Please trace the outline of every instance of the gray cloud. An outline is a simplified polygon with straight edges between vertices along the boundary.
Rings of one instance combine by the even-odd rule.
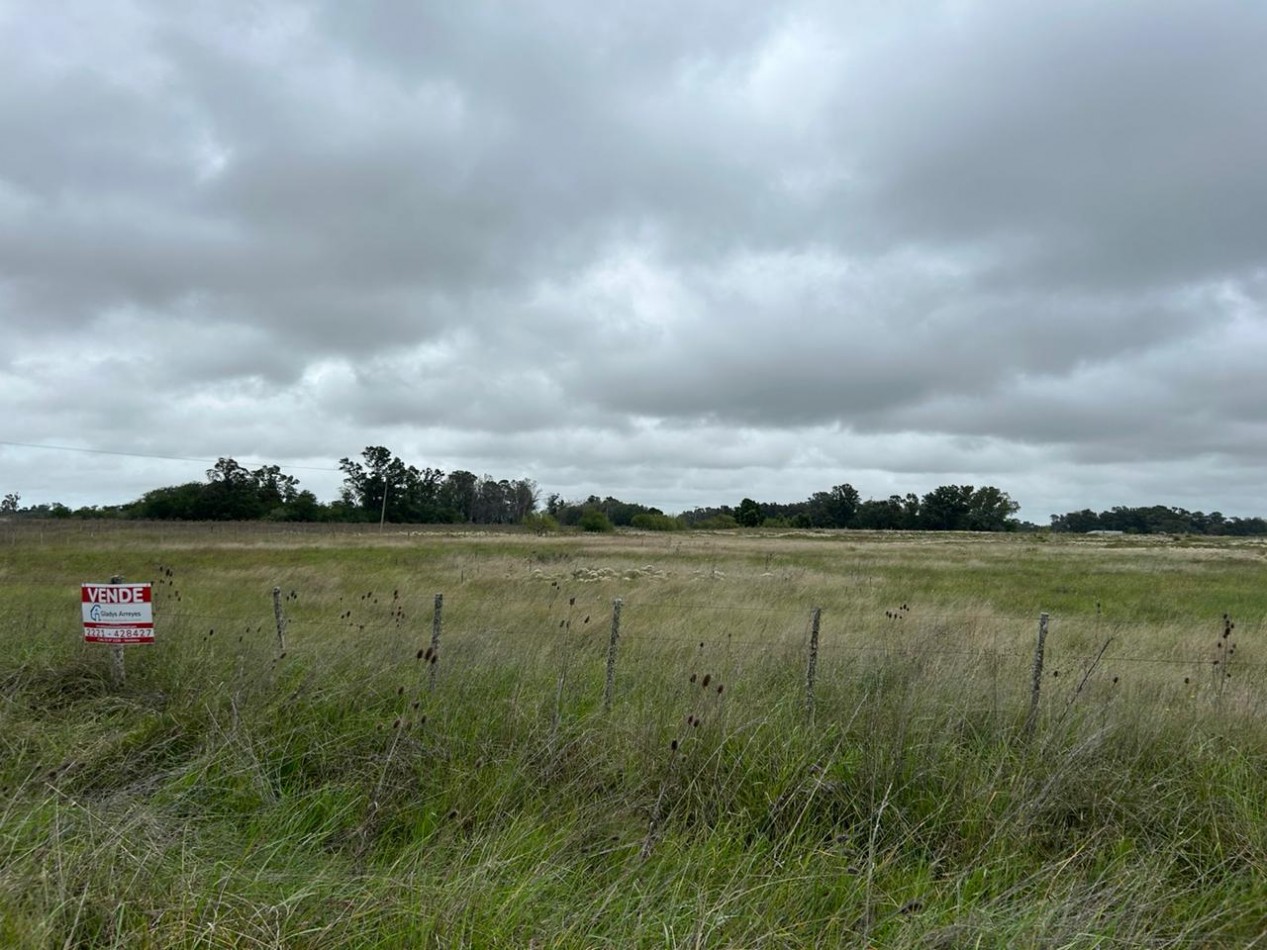
[[[1255,469],[1266,455],[1267,195],[1258,184],[1267,149],[1259,92],[1267,83],[1267,12],[1237,3],[904,4],[636,5],[625,10],[564,1],[484,7],[395,3],[227,3],[212,9],[122,0],[65,11],[0,6],[0,311],[0,397],[10,409],[0,439],[203,458],[229,454],[323,467],[378,442],[419,463],[536,478],[547,491],[611,493],[672,509],[745,495],[788,501],[848,479],[873,496],[960,480],[1000,484],[1037,520],[1061,506],[1164,502],[1256,513]],[[0,448],[0,474],[29,500],[120,500],[181,463],[51,463],[46,453]],[[330,491],[338,475],[311,476]]]

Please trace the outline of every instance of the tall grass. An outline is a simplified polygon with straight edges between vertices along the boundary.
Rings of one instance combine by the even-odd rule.
[[[511,533],[271,531],[253,527],[17,526],[0,536],[0,787],[0,944],[19,946],[539,946],[1247,946],[1265,942],[1267,828],[1260,814],[1267,750],[1262,669],[1262,545],[1242,543],[1104,542],[834,533],[539,538]],[[107,652],[79,642],[76,586],[115,573],[156,583],[157,644],[128,650],[126,684],[111,683]],[[1038,728],[1024,738],[1037,610],[1052,613]],[[813,721],[804,704],[806,646],[812,607],[824,608]],[[624,600],[612,710],[602,709],[613,598]],[[428,654],[434,593],[445,593],[441,657],[433,668]],[[276,656],[272,587],[283,590],[288,652]]]

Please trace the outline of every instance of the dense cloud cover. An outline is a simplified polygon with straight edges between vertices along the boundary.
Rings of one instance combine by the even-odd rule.
[[[155,455],[286,463],[323,498],[334,495],[336,459],[380,443],[414,464],[536,479],[545,491],[610,494],[674,511],[700,504],[796,500],[846,480],[873,497],[954,483],[997,484],[1035,521],[1073,508],[1162,503],[1242,515],[1267,511],[1258,473],[1267,459],[1267,119],[1267,5],[1225,2],[712,3],[171,3],[166,0],[41,4],[0,1],[0,440]],[[0,444],[0,491],[21,491],[24,502],[109,503],[200,476],[205,464],[30,449]]]

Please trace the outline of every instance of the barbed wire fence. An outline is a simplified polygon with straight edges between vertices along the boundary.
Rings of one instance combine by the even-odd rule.
[[[818,688],[905,664],[948,662],[993,677],[994,704],[997,708],[1001,678],[1013,694],[1031,689],[1029,732],[1044,690],[1060,689],[1070,704],[1095,676],[1116,685],[1128,669],[1174,670],[1186,685],[1223,684],[1233,676],[1259,683],[1266,665],[1238,657],[1233,622],[1226,616],[1201,630],[1194,623],[1193,643],[1176,644],[1166,653],[1144,654],[1134,647],[1154,625],[1144,620],[1109,620],[1080,616],[1068,621],[1045,614],[1035,618],[1030,631],[1014,630],[1004,644],[970,644],[969,621],[954,615],[915,615],[905,606],[885,612],[888,634],[867,639],[848,632],[861,624],[845,610],[803,606],[744,604],[706,597],[660,598],[647,591],[623,597],[565,595],[560,587],[529,616],[508,620],[505,609],[483,608],[479,599],[435,593],[428,612],[417,592],[366,592],[335,603],[339,615],[331,616],[331,604],[308,608],[298,591],[276,586],[261,598],[255,618],[187,606],[179,594],[158,598],[156,623],[209,639],[218,631],[260,644],[275,636],[277,658],[316,646],[354,657],[371,642],[401,655],[413,654],[427,664],[428,690],[436,690],[442,641],[458,662],[474,650],[494,650],[513,658],[515,649],[563,650],[556,708],[561,704],[568,663],[587,664],[593,680],[573,668],[575,684],[601,682],[602,704],[607,710],[621,701],[620,682],[635,675],[714,675],[741,682],[756,672],[768,681],[774,669],[788,691],[799,687],[807,718],[814,719]],[[1015,622],[996,617],[994,624],[1014,626]],[[1065,632],[1073,631],[1076,643],[1066,642]]]

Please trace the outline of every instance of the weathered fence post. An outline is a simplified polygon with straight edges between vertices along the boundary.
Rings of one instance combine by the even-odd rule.
[[[613,609],[611,630],[607,658],[604,697],[604,708],[609,711],[612,704],[614,685],[615,668],[619,635],[621,611],[623,603],[622,598],[614,598],[613,603]]]
[[[124,647],[120,644],[116,644],[111,647],[112,675],[115,685],[122,686],[125,681]],[[124,578],[120,575],[115,575],[110,578],[109,584],[123,584]]]
[[[276,625],[276,629],[278,646],[278,655],[284,654],[286,650],[285,639],[285,632],[286,622],[281,603],[281,588],[275,586],[272,593]]]
[[[443,594],[437,593],[434,597],[433,619],[430,646],[429,677],[429,690],[433,691],[435,687],[438,667],[438,658],[442,626]]]
[[[815,607],[812,611],[806,680],[806,708],[807,716],[812,720],[815,710],[815,691],[816,669],[819,646],[821,608]]]
[[[1027,737],[1031,736],[1036,725],[1044,660],[1045,642],[1047,634],[1049,614],[1040,612],[1038,634],[1032,669],[1030,708],[1026,720],[1024,730]]]

